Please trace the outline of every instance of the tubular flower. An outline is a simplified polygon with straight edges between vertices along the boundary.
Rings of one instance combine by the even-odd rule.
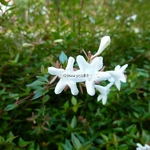
[[[96,54],[91,57],[94,58],[96,56],[100,55],[107,46],[109,46],[111,41],[109,36],[106,36],[102,37],[99,47],[99,48]]]
[[[110,77],[109,81],[114,82],[118,90],[120,90],[121,83],[119,82],[121,81],[125,83],[126,82],[126,78],[124,74],[125,69],[127,68],[128,64],[125,65],[121,67],[119,66],[121,65],[117,65],[114,70],[115,71],[106,71],[111,75],[111,79]]]
[[[94,79],[98,71],[102,68],[103,64],[103,59],[102,57],[98,57],[94,58],[90,64],[86,62],[83,56],[79,55],[78,57],[77,55],[77,62],[79,66],[80,72],[88,75],[89,76],[85,78],[85,83],[87,91],[88,94],[92,96],[95,94],[95,91],[94,84],[95,86]]]
[[[75,78],[69,78],[69,76],[72,76],[73,72],[73,67],[74,61],[75,61],[73,57],[69,57],[67,66],[65,70],[63,69],[59,69],[52,67],[48,67],[48,72],[53,75],[55,75],[59,77],[60,77],[60,79],[55,88],[55,92],[56,94],[60,94],[67,85],[70,87],[71,91],[71,92],[73,95],[77,95],[79,91],[78,90],[76,85],[76,81]]]
[[[107,101],[107,95],[108,95],[110,91],[110,87],[114,84],[113,83],[109,83],[108,85],[104,87],[99,85],[95,85],[95,88],[101,93],[97,98],[98,101],[102,100],[103,105],[105,105]]]

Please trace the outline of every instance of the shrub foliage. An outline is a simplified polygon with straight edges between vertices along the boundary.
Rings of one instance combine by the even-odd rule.
[[[150,1],[142,0],[137,1],[117,0],[86,0],[76,0],[70,1],[66,0],[62,1],[58,0],[14,0],[13,4],[5,0],[0,0],[0,62],[1,66],[0,69],[0,149],[9,150],[46,150],[50,149],[67,150],[97,150],[101,149],[114,150],[127,150],[136,148],[136,143],[146,144],[150,144],[150,67],[149,63],[150,59],[150,52],[149,48],[150,42],[150,22],[149,9]],[[105,35],[109,35],[112,39],[111,44],[103,53],[105,69],[112,69],[118,64],[122,65],[127,63],[129,66],[127,70],[127,83],[122,85],[121,91],[118,92],[115,87],[111,90],[106,105],[102,105],[102,103],[97,101],[97,97],[87,95],[84,89],[83,93],[73,97],[69,90],[58,95],[54,95],[54,88],[57,82],[50,83],[53,77],[47,73],[47,68],[56,64],[62,51],[68,56],[84,55],[82,49],[95,53],[99,45],[99,39]],[[65,62],[61,65],[66,66]]]

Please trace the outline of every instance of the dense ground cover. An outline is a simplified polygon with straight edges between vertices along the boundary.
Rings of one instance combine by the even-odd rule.
[[[136,149],[136,143],[146,144],[150,144],[150,67],[149,63],[150,59],[150,52],[149,48],[150,42],[150,22],[149,9],[150,1],[144,0],[135,1],[117,0],[76,0],[70,1],[66,0],[62,1],[58,0],[25,0],[14,0],[14,4],[9,7],[5,12],[1,4],[0,17],[0,113],[0,149],[13,150],[11,149],[20,150],[24,149],[35,150],[46,150],[50,149],[67,150],[71,150],[75,149],[80,150],[97,150],[102,149],[115,150],[128,150]],[[127,83],[123,84],[120,92],[114,86],[109,94],[107,104],[103,105],[101,101],[97,102],[97,95],[91,97],[87,94],[85,89],[76,96],[72,96],[69,90],[58,95],[54,94],[54,88],[57,82],[49,83],[53,77],[47,73],[48,66],[54,66],[63,50],[67,57],[71,56],[75,57],[80,54],[84,56],[83,49],[87,52],[90,50],[93,54],[97,51],[100,40],[105,35],[111,36],[111,44],[102,54],[106,70],[113,70],[117,64],[122,65],[127,64],[129,65],[126,71],[127,77]],[[0,1],[4,5],[11,5],[2,0]],[[64,62],[63,67],[67,66]]]

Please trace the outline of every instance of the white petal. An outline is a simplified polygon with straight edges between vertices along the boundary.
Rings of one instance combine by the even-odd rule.
[[[85,84],[86,84],[87,93],[92,96],[95,94],[94,83],[94,81],[92,80],[88,81],[90,80],[86,80]]]
[[[106,86],[109,91],[110,87],[115,83],[111,82]]]
[[[105,105],[107,101],[107,95],[103,95],[102,101],[103,105]]]
[[[121,65],[117,65],[114,70],[117,71],[119,71],[121,67],[119,66]]]
[[[111,74],[110,76],[109,72],[98,72],[95,77],[94,79],[96,82],[104,80],[107,80],[111,78]]]
[[[72,95],[77,95],[79,93],[76,83],[72,81],[68,81],[68,86],[70,87]]]
[[[60,76],[62,72],[63,74],[64,70],[65,69],[60,69],[53,67],[48,67],[48,72],[52,75]]]
[[[88,67],[89,69],[89,64],[85,61],[84,57],[80,55],[78,55],[76,61],[77,59],[77,62],[81,71],[83,71],[87,69]]]
[[[147,150],[150,150],[150,146],[146,144],[145,143],[145,148],[147,148]]]
[[[55,88],[55,92],[54,90],[55,94],[60,94],[67,85],[65,81],[66,80],[60,79]]]
[[[93,56],[92,57],[96,56],[102,53],[103,50],[109,45],[110,45],[110,43],[111,41],[109,36],[104,36],[101,40],[99,48],[96,54]]]
[[[66,69],[66,70],[73,71],[73,69],[74,61],[75,61],[73,57],[69,57],[68,62]]]
[[[139,149],[140,150],[146,150],[146,148],[139,143],[135,144],[138,146],[137,150]]]
[[[95,87],[102,95],[106,95],[107,94],[106,89],[107,88],[99,85],[95,85]]]
[[[97,101],[99,101],[103,98],[101,94],[97,97]]]
[[[122,72],[118,71],[106,71],[111,74],[111,75],[115,80],[119,80],[123,82],[126,82],[126,78],[124,74]]]
[[[125,64],[125,65],[121,67],[120,71],[123,73],[128,66],[128,64]]]
[[[97,57],[93,59],[90,65],[90,68],[93,70],[98,71],[102,68],[103,64],[103,58],[101,57]]]
[[[119,80],[115,80],[115,84],[118,90],[120,91],[121,84]]]

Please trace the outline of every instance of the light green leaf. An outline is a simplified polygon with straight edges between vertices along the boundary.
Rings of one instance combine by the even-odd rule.
[[[14,103],[15,104],[10,104],[5,107],[5,111],[9,111],[13,109],[18,106],[18,105]]]
[[[38,80],[37,80],[32,83],[27,85],[28,87],[37,86],[45,85],[45,82]]]
[[[108,137],[105,135],[101,133],[102,134],[100,134],[104,141],[108,142]]]
[[[15,59],[10,61],[11,63],[16,64],[18,62],[20,54],[18,53],[15,58]]]
[[[42,88],[42,89],[37,90],[34,96],[31,100],[34,100],[42,96],[48,92],[48,90],[46,90]]]
[[[5,140],[1,135],[0,138],[0,144],[5,142]]]
[[[9,142],[11,143],[14,139],[18,137],[19,136],[14,136],[12,132],[10,131],[7,137],[6,142],[6,143]]]
[[[65,60],[67,62],[68,59],[65,53],[64,54],[63,50],[59,56],[59,59],[62,64],[64,64]]]
[[[65,109],[69,108],[69,102],[67,100],[63,106]]]
[[[76,116],[73,116],[70,126],[73,128],[75,128],[76,124],[77,124],[77,120]]]
[[[81,150],[79,149],[83,146],[82,145],[80,142],[72,132],[71,135],[71,140],[73,144],[76,149],[77,150]]]
[[[73,105],[76,105],[77,103],[77,101],[75,97],[73,96],[72,95],[71,101]]]
[[[26,146],[32,142],[29,141],[25,141],[21,138],[19,138],[18,144],[21,148],[22,147]]]

